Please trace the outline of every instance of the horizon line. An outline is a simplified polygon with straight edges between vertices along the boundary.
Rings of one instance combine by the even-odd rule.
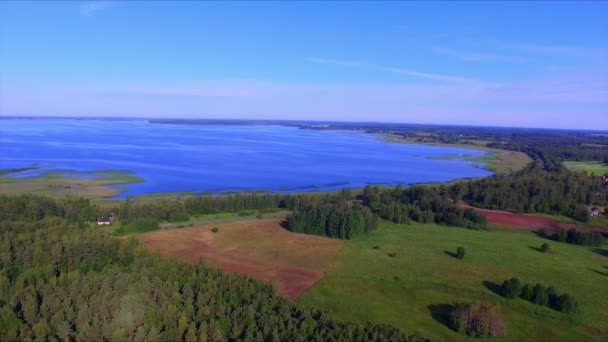
[[[344,124],[360,124],[401,125],[434,126],[489,128],[516,129],[524,130],[528,129],[543,130],[595,132],[608,132],[608,129],[576,128],[559,128],[553,127],[525,126],[511,126],[489,125],[437,123],[395,122],[397,121],[367,121],[327,120],[297,119],[254,119],[232,118],[194,117],[155,117],[133,116],[73,116],[51,115],[8,115],[0,114],[0,119],[65,119],[92,120],[99,119],[111,121],[128,120],[140,120],[144,121],[157,120],[188,120],[231,121],[254,122],[262,123],[267,122],[301,123]]]

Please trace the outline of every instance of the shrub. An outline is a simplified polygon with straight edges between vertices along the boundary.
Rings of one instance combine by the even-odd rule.
[[[533,289],[533,293],[532,302],[536,304],[545,306],[549,304],[549,294],[546,288],[540,284],[537,283],[534,287]]]
[[[466,253],[466,251],[464,247],[458,247],[457,250],[456,254],[456,258],[461,259],[463,259]]]
[[[576,311],[578,307],[578,304],[574,298],[568,294],[561,294],[563,295],[557,297],[556,302],[556,309],[563,312],[567,313],[571,313]]]
[[[543,243],[540,248],[540,251],[544,253],[548,252],[550,248],[550,247],[547,243]]]
[[[378,245],[376,245],[371,248],[377,250],[380,249],[380,246]]]
[[[120,228],[114,231],[113,235],[117,236],[129,234],[134,233],[142,233],[157,230],[159,229],[158,221],[154,219],[139,219],[135,220],[128,224],[122,224]]]
[[[392,258],[396,257],[397,254],[394,252],[390,252],[386,254],[390,257],[394,257]]]
[[[568,313],[573,312],[577,310],[578,304],[570,295],[565,293],[560,295],[552,285],[547,288],[542,285],[537,283],[534,287],[526,283],[522,288],[520,281],[516,278],[512,278],[504,281],[500,289],[500,294],[506,298],[514,298],[518,297],[525,300],[532,302],[539,305],[548,306],[556,310]]]
[[[501,295],[507,298],[515,298],[520,296],[522,292],[522,286],[520,281],[516,278],[512,278],[504,281],[502,285],[501,291]]]
[[[211,230],[212,233],[217,233],[219,231],[218,227],[213,227]]]
[[[580,232],[575,229],[571,229],[569,230],[561,230],[553,236],[553,239],[562,242],[566,242],[572,244],[591,246],[600,246],[604,242],[604,238],[600,233],[594,232]]]
[[[531,302],[534,295],[534,291],[532,287],[529,285],[527,284],[523,286],[520,294],[520,298]]]
[[[257,212],[253,210],[243,210],[238,212],[238,216],[244,217],[245,216],[251,216],[255,214]]]
[[[504,321],[502,316],[497,307],[483,304],[457,304],[450,316],[451,323],[454,329],[460,332],[465,333],[470,336],[481,337],[487,337],[504,336],[505,332]]]
[[[568,234],[566,230],[562,229],[557,233],[556,240],[560,242],[566,242],[568,237]]]
[[[190,216],[186,213],[182,212],[177,212],[179,213],[173,213],[169,215],[166,218],[168,222],[181,222],[190,220]]]

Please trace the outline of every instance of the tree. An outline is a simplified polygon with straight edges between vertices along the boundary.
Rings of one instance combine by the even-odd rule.
[[[502,316],[497,307],[483,304],[457,304],[450,315],[450,320],[453,327],[458,331],[474,337],[489,337],[504,336],[505,332],[504,321]]]
[[[528,284],[527,284],[523,286],[520,294],[520,298],[531,302],[534,296],[534,291],[533,287]]]
[[[504,281],[501,288],[501,295],[507,298],[516,298],[520,296],[522,292],[522,286],[520,281],[516,278],[512,278]]]
[[[457,250],[456,254],[456,258],[461,259],[463,259],[466,253],[466,251],[464,247],[458,247]]]
[[[588,222],[590,218],[589,210],[585,206],[579,205],[576,210],[574,218],[582,222]]]
[[[546,288],[540,284],[536,284],[533,289],[533,293],[532,302],[539,305],[547,306],[549,303],[549,296],[548,292]]]
[[[543,243],[540,248],[540,251],[544,253],[548,252],[550,248],[550,247],[547,243]]]
[[[556,305],[557,309],[563,312],[567,313],[571,313],[576,311],[578,307],[578,304],[575,299],[568,294],[563,294],[557,297]]]

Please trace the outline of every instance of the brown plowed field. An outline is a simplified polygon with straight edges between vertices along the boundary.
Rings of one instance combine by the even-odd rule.
[[[484,215],[489,223],[509,227],[519,227],[534,230],[539,230],[541,229],[553,231],[558,231],[562,229],[570,229],[575,228],[582,231],[595,231],[604,233],[608,232],[608,230],[600,227],[565,222],[545,216],[532,214],[521,214],[504,211],[475,208],[461,203],[461,207],[473,208],[475,211]]]
[[[142,234],[137,236],[145,246],[165,256],[177,256],[189,261],[196,262],[202,258],[205,262],[222,268],[227,272],[233,272],[245,274],[275,283],[279,294],[294,300],[323,277],[325,270],[332,266],[340,249],[344,245],[343,241],[314,236],[288,232],[280,225],[283,219],[254,219],[256,220],[203,225],[187,228],[168,229]],[[211,233],[212,227],[218,227],[219,233]]]

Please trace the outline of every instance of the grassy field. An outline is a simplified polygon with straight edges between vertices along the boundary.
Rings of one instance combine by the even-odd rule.
[[[402,328],[409,333],[417,332],[434,340],[464,340],[467,336],[460,335],[432,317],[431,306],[459,302],[475,302],[498,303],[505,317],[507,336],[493,340],[534,340],[555,341],[605,340],[608,335],[608,295],[606,291],[608,280],[608,249],[595,249],[544,240],[526,231],[479,231],[419,224],[403,225],[384,223],[380,229],[361,239],[349,242],[341,249],[336,266],[329,270],[321,281],[297,300],[302,304],[327,310],[342,319],[360,321],[371,320],[389,323]],[[539,283],[555,286],[558,292],[568,292],[578,300],[580,308],[576,314],[566,314],[517,299],[508,301],[495,293],[484,282],[499,284],[514,275],[526,283]],[[454,252],[458,246],[465,246],[467,253],[463,261],[452,257],[446,251]],[[547,241],[551,248],[549,253],[541,253],[534,248]]]
[[[608,174],[608,164],[600,162],[578,162],[566,161],[564,163],[567,168],[573,171],[580,171],[585,172],[589,174],[601,175]]]
[[[27,193],[45,195],[56,198],[68,195],[78,196],[91,199],[96,199],[113,196],[121,192],[120,188],[114,187],[109,187],[108,185],[124,184],[144,181],[143,179],[132,174],[128,171],[116,170],[102,170],[93,172],[48,172],[38,176],[18,178],[19,177],[12,177],[0,176],[0,194],[14,194]]]
[[[471,144],[450,144],[428,143],[422,143],[429,145],[473,149],[488,152],[488,154],[483,156],[461,155],[454,154],[437,157],[429,157],[429,159],[445,160],[458,159],[462,159],[476,163],[483,163],[486,170],[501,174],[506,174],[518,171],[525,167],[532,160],[529,156],[522,152],[510,151],[485,147],[486,141],[471,141]],[[414,140],[403,139],[400,135],[385,134],[383,137],[384,141],[399,143],[421,143]]]

